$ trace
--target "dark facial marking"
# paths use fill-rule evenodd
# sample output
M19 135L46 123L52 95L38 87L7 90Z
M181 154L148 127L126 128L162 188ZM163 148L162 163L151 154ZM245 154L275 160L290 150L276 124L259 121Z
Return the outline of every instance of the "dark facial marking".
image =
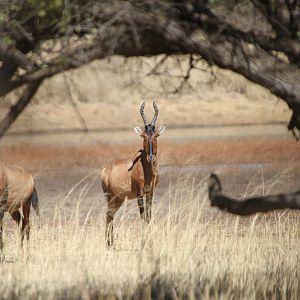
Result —
M149 149L149 156L151 160L153 157L153 150L152 137L155 133L155 126L154 126L150 124L149 124L145 126L145 130L148 137Z
M152 137L153 134L154 136L155 130L155 126L154 126L150 124L149 124L145 126L146 134L147 132L148 137Z

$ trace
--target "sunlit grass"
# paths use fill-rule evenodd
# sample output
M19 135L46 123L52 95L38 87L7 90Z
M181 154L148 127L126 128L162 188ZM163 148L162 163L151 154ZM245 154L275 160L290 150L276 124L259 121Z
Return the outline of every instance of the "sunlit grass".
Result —
M89 214L83 217L80 213L81 206L84 205L84 198L80 198L69 219L65 217L64 209L58 208L52 221L33 219L29 250L20 251L17 228L13 233L10 229L5 236L5 260L0 266L0 299L33 299L37 298L48 299L96 299L104 297L117 298L149 298L152 292L152 298L170 299L183 298L193 299L204 298L242 299L267 298L299 298L300 294L299 286L300 274L299 252L300 240L299 230L300 218L297 213L284 212L260 215L245 219L218 212L209 207L204 182L196 183L189 177L179 176L177 183L170 185L168 190L159 202L155 200L152 224L145 229L139 218L135 201L126 203L119 212L115 224L115 249L110 250L106 249L104 238L105 217L104 212L97 219ZM74 192L71 196L78 200L78 194ZM145 244L142 248L142 240Z

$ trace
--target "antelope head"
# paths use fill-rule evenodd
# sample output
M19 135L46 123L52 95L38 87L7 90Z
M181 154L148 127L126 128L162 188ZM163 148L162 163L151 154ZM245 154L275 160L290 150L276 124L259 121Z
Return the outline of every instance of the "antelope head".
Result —
M161 125L156 131L155 123L158 116L158 110L157 106L155 102L153 102L154 114L152 121L149 124L147 121L144 112L145 102L143 102L140 108L140 113L144 123L144 129L138 126L133 126L135 132L140 135L143 139L143 149L146 154L146 158L148 162L152 164L156 161L157 149L157 137L161 135L164 131L166 126L165 124Z

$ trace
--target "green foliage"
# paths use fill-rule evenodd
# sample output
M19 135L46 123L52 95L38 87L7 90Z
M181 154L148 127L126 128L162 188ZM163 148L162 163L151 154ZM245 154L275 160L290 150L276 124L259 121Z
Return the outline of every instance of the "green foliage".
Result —
M223 3L219 0L208 0L208 1L207 5L212 8L213 8Z
M7 16L4 12L0 12L0 23L3 22L7 21Z
M69 7L64 7L63 12L62 10L62 15L60 23L60 33L64 33L67 29L68 26L71 21L71 13Z
M14 0L9 2L11 4L1 7L0 3L0 22L8 22L10 26L14 26L18 24L24 26L31 26L29 31L33 32L38 41L41 41L49 38L54 32L59 33L63 33L66 31L71 20L71 14L69 5L63 0L30 0L18 1Z
M64 12L65 12L65 6L63 0L27 0L28 4L28 7L35 11L35 24L37 24L37 31L43 31L47 28L51 28L61 23L63 18L64 24L68 24L69 20Z
M15 42L10 36L6 35L3 37L4 42L8 45L14 45L15 43Z

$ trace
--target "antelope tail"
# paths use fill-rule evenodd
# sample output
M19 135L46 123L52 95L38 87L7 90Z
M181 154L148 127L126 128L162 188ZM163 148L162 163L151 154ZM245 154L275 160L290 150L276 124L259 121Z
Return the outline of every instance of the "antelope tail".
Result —
M31 202L31 204L37 215L38 217L39 215L39 202L37 194L35 187L32 193L30 198Z

